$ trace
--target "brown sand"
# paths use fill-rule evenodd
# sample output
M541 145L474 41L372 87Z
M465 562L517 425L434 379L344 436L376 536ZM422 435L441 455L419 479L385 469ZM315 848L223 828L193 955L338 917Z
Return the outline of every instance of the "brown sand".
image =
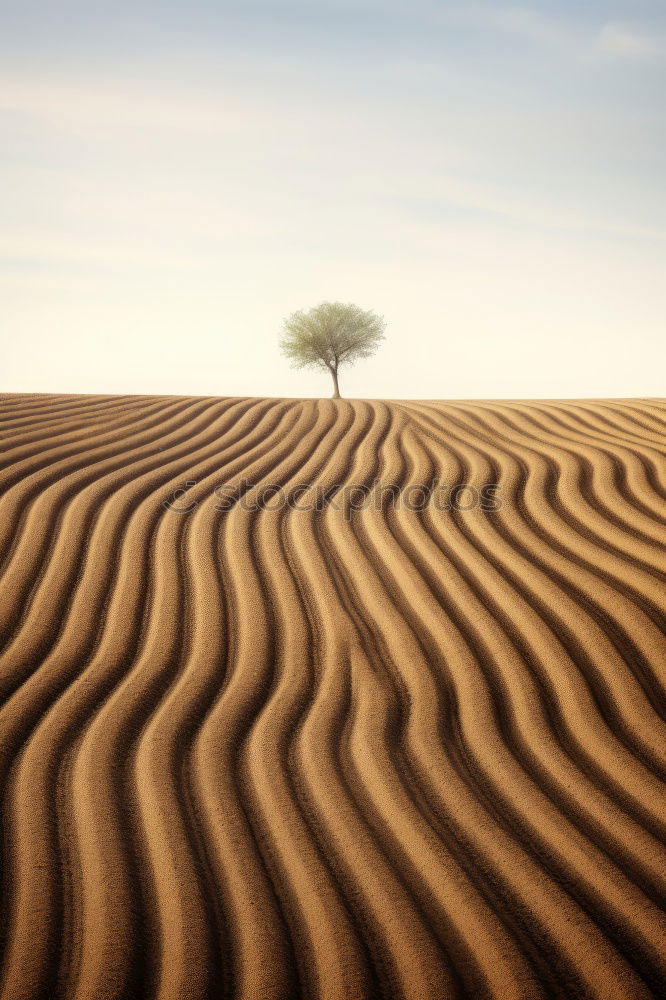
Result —
M0 1000L117 1000L121 998L279 1000L330 1000L575 997L598 1000L659 997L666 991L663 902L666 877L663 722L665 489L665 405L655 400L446 403L18 395L1 397L0 545L1 751L3 852ZM343 493L323 511L235 502L222 512L215 487L242 482L283 487L382 484L498 484L500 510L417 510L369 502L353 514ZM191 483L177 513L162 504L186 483Z

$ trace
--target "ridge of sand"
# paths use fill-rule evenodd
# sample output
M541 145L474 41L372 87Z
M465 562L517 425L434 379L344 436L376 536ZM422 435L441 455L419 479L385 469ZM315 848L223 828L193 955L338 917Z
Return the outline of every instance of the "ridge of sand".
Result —
M0 1000L205 1000L216 997L250 1000L444 1000L448 998L632 1000L666 993L664 733L665 404L658 400L390 402L155 396L4 395L0 400L0 769L3 846ZM415 508L370 502L358 511L346 486L441 484L498 488L499 510ZM295 490L303 484L338 495L322 511L233 501L220 510L221 483ZM180 513L163 503L185 486Z

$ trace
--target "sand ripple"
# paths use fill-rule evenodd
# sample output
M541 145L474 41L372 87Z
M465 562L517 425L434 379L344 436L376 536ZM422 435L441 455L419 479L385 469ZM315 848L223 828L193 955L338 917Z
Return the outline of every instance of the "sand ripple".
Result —
M666 411L661 401L403 402L157 397L1 396L0 573L0 763L3 851L0 1000L209 1000L375 1000L527 1000L550 997L625 1000L666 995L665 894L664 584ZM408 488L466 483L470 509L405 504ZM279 501L302 485L337 496L318 510ZM402 490L401 504L358 503L358 489L378 483ZM473 502L489 484L497 488L493 511ZM283 491L273 503L250 502L268 484ZM221 484L240 486L228 502L220 503Z

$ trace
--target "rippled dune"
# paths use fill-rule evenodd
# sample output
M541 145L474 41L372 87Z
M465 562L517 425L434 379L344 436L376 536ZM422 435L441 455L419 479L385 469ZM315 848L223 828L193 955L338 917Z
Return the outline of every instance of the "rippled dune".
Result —
M664 679L665 404L657 400L440 403L180 397L14 395L0 398L3 459L0 474L0 725L3 853L0 999L5 1000L209 1000L375 1000L511 1000L553 997L622 1000L666 995L665 900ZM447 510L439 488L465 484ZM362 490L378 484L399 489L399 499Z

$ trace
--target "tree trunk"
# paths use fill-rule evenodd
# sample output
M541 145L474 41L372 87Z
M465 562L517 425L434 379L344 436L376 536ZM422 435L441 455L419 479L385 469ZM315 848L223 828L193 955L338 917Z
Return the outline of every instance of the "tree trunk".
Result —
M337 369L331 369L332 376L334 385L334 392L332 398L336 399L340 398L339 387L338 382Z

